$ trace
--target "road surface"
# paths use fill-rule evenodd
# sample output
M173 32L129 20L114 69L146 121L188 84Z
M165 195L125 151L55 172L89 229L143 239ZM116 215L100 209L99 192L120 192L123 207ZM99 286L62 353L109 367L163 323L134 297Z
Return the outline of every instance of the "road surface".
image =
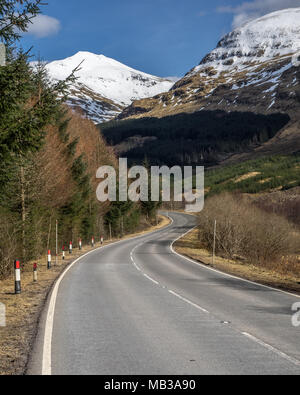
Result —
M195 226L195 218L186 214L170 213L173 222L169 227L141 237L120 242L92 252L75 263L60 281L46 309L27 374L80 375L140 375L265 374L300 374L300 329L293 326L291 322L293 304L300 301L298 297L226 275L183 258L172 251L172 242Z

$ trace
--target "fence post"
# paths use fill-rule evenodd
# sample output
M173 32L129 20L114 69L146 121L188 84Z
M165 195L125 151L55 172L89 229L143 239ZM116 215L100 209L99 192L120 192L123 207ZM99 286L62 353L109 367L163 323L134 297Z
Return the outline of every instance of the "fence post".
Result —
M21 294L21 274L20 263L17 259L14 263L15 273L15 294Z

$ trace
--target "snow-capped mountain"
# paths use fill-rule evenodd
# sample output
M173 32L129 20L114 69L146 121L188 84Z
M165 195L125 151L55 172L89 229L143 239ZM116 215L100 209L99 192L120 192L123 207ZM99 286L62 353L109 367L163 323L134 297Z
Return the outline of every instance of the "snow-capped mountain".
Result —
M87 52L79 52L73 56L66 59L52 62L46 65L50 77L54 80L62 80L69 76L76 67L81 64L80 69L76 74L77 80L71 90L71 94L69 104L74 107L78 107L82 109L85 114L94 121L98 123L112 119L135 100L151 97L163 92L167 91L173 86L174 81L153 76L133 69L115 60L102 55L98 55Z
M300 8L290 9L275 12L255 20L248 23L228 34L220 41L216 49L204 58L200 64L192 72L194 73L201 72L204 67L212 67L219 73L234 69L239 70L243 70L249 66L249 62L262 63L284 56L290 55L300 50Z
M300 55L300 8L293 8L272 13L248 23L228 34L220 41L215 49L171 88L169 92L157 95L155 99L143 100L134 103L121 114L119 118L134 117L141 117L144 110L144 116L162 116L185 112L219 109L229 111L252 111L265 113L282 111L289 112L293 115L295 110L299 112L299 77Z

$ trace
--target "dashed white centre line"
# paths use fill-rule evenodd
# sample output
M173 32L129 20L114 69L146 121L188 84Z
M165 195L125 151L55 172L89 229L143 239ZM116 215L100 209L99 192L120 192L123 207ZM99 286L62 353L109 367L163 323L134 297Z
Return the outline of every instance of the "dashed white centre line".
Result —
M169 293L175 296L185 302L196 308L201 311L205 313L209 313L208 314L210 313L205 309L198 305L183 297L175 292L171 290L169 290Z
M157 285L159 285L159 282L158 282L146 274L144 274L145 277L152 282Z

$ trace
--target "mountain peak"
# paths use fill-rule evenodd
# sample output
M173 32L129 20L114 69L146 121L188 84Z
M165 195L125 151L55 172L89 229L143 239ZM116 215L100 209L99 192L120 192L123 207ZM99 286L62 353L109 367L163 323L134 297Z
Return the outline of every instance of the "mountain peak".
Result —
M236 29L222 38L215 49L204 58L199 65L194 68L175 84L169 92L163 93L152 99L135 102L120 115L118 119L163 116L198 111L210 110L257 112L268 114L272 112L287 112L292 118L299 109L299 81L300 51L300 8L293 8L275 12L251 21Z
M214 50L201 61L200 65L195 68L192 72L199 72L204 65L209 67L211 66L220 71L225 71L229 68L242 68L249 65L249 62L256 62L263 63L272 59L293 54L300 50L300 8L292 8L271 13L247 23L224 36L218 44L216 49Z
M98 55L87 51L80 51L72 56L65 59L52 62L47 65L47 69L50 76L53 80L64 80L71 74L74 69L80 65L80 69L76 73L77 80L72 90L71 103L74 106L81 107L88 116L97 122L111 119L121 112L124 107L129 105L135 100L151 97L169 90L175 83L169 80L144 73L134 69L102 54Z

